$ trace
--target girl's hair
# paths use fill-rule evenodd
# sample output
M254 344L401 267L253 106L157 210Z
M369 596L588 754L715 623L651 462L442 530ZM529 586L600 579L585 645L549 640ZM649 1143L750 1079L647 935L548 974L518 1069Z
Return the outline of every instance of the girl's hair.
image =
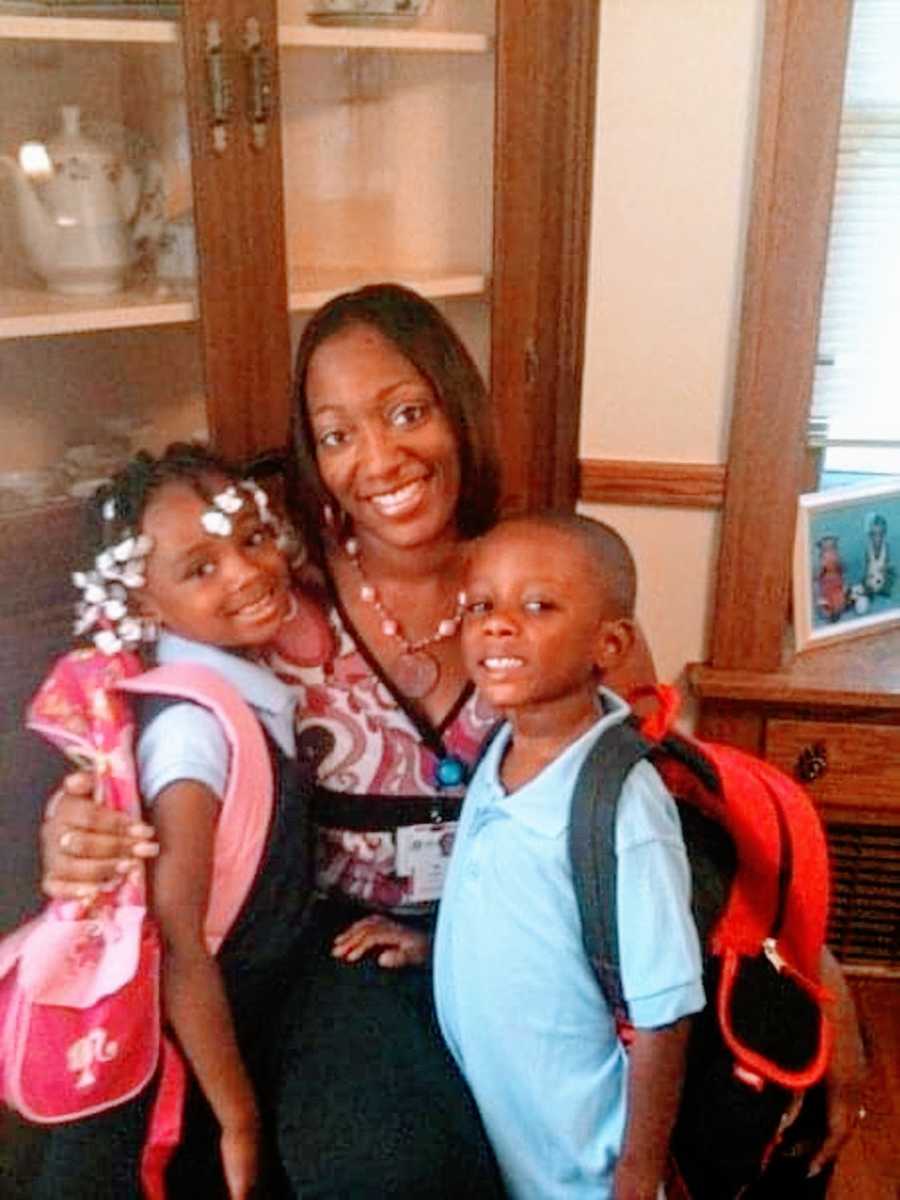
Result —
M212 477L225 478L237 484L243 477L240 468L215 454L205 446L198 443L172 443L157 458L145 451L136 453L109 482L100 486L90 499L87 510L88 535L91 550L96 552L116 543L128 532L137 533L147 506L156 492L171 481L183 481L193 487L202 498L211 501L215 487L210 487Z
M306 380L310 359L317 348L333 336L357 324L372 327L396 347L429 382L454 432L460 461L460 495L455 516L460 533L467 538L478 536L492 526L498 517L500 491L499 470L485 384L475 364L456 332L434 305L415 292L398 284L380 283L335 297L318 310L308 322L299 344L295 363L293 424L295 453L291 483L298 518L305 522L308 543L321 551L321 519L325 505L334 504L319 475L308 411Z

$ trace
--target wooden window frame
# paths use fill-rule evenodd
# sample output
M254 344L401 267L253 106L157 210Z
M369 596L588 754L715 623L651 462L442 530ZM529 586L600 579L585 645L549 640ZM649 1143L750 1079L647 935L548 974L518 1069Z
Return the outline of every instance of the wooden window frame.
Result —
M772 672L783 665L796 499L802 488L806 437L825 264L852 0L768 0L766 14L753 192L747 242L741 335L731 429L710 660L712 667L728 670Z

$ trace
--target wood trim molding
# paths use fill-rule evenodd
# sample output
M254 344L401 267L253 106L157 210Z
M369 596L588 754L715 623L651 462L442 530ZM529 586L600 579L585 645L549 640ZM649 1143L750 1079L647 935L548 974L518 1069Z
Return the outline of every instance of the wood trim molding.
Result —
M497 0L492 347L491 391L500 443L509 450L503 457L504 510L513 512L535 507L574 508L578 486L578 447L593 164L593 130L600 3L571 0L536 3L532 0Z
M603 503L708 509L718 509L723 505L726 482L726 469L724 465L712 464L596 459L583 459L580 463L580 480L579 499L585 503Z
M779 668L790 585L790 566L797 497L803 481L806 422L811 392L839 126L851 0L767 0L752 206L748 232L741 332L716 595L711 661L715 667L765 671Z

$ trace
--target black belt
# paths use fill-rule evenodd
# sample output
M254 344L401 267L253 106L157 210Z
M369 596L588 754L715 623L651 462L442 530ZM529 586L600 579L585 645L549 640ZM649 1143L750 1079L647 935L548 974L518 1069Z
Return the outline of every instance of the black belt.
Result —
M319 787L313 799L313 820L317 825L327 828L361 831L391 831L405 826L457 820L464 797L443 795L408 797L386 796L367 794L358 795L333 792Z

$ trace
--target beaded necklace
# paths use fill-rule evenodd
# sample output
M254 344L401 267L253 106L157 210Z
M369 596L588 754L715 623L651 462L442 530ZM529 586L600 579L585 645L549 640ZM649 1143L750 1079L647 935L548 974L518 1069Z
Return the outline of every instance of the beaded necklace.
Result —
M436 687L440 677L440 663L426 648L455 636L459 629L465 603L465 593L459 592L452 616L443 618L432 633L416 640L407 639L398 620L386 607L374 584L369 579L362 565L359 542L354 538L348 538L343 544L343 548L360 580L359 597L374 609L380 619L380 629L385 636L394 640L401 646L402 652L394 662L391 673L398 688L406 695L415 700L424 698Z

